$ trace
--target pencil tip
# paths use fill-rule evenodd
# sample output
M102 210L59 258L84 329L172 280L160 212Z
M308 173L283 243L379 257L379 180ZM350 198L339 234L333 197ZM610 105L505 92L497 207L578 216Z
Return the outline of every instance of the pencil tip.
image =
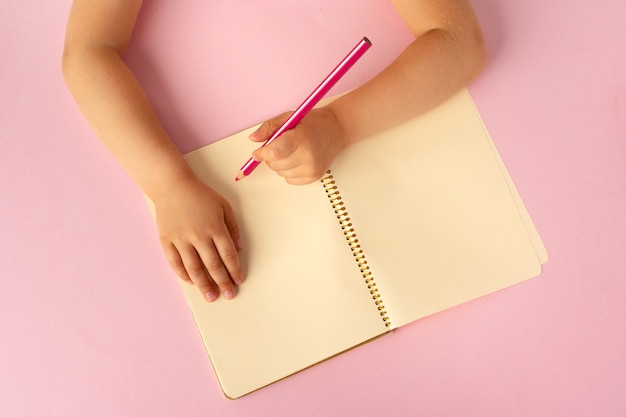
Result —
M241 171L240 170L235 179L235 181L238 181L245 177L244 173Z

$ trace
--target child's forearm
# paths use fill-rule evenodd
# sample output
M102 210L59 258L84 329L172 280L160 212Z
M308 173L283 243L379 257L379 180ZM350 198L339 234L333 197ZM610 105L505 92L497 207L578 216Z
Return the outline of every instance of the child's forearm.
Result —
M469 16L459 16L459 26L455 28L455 21L449 22L449 26L436 24L422 33L418 24L412 27L415 11L409 11L403 16L417 37L389 66L367 83L347 94L329 105L341 124L347 145L379 131L417 116L431 109L444 101L469 83L483 69L487 58L480 28L472 12L468 10ZM396 4L404 2L396 0Z
M88 122L104 144L132 178L149 197L156 199L176 183L193 178L193 174L180 153L159 123L147 98L138 82L121 58L119 53L116 49L102 45L94 46L81 45L74 48L66 48L63 60L63 73L68 86Z

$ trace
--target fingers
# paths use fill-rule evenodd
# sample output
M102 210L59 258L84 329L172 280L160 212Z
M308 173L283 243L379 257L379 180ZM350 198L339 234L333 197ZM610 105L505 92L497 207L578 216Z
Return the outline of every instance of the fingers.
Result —
M298 144L298 142L291 137L286 136L293 132L288 132L279 139L264 147L258 149L252 154L256 160L265 161L268 167L280 176L284 178L287 183L294 185L302 185L311 183L320 179L327 170L326 165L315 160L313 152L309 152L307 148Z
M271 137L271 136L287 119L291 113L286 112L265 122L260 125L258 129L249 136L250 140L257 142L263 142Z
M167 260L175 274L182 280L190 284L193 284L193 282L189 276L178 251L174 245L170 243L162 243L164 252Z
M178 247L170 243L166 251L167 259L175 273L183 280L196 286L205 299L210 302L216 300L220 294L226 299L231 299L235 297L238 287L243 281L243 274L238 259L237 249L232 240L227 238L218 243L212 242L193 245L189 244Z
M197 283L191 274L192 280L203 294L208 301L213 301L220 292L225 299L232 299L236 295L237 289L237 284L241 283L241 272L236 263L238 255L231 241L229 245L210 243L196 247L196 255L192 262L191 267L186 265L187 273L196 272L203 272L197 274L198 279ZM210 291L214 286L211 281L217 286L218 292L214 293ZM183 255L183 263L185 263L185 259Z
M190 279L207 301L214 301L222 290L216 284L217 279L223 280L223 275L216 274L218 267L217 262L213 260L215 256L209 258L205 253L204 257L211 260L204 261L194 246L187 246L179 249L180 254L184 268ZM225 285L222 280L223 291L230 290L229 295L234 296L230 287ZM211 266L213 274L209 273L208 265L205 269L205 262L211 262ZM224 297L227 298L224 291ZM206 250L201 251L205 252Z
M263 161L289 184L306 184L314 182L322 177L337 155L347 144L343 130L332 110L321 108L312 110L296 127L283 133L280 138L257 149L253 152L252 157L258 161ZM255 141L267 140L280 125L290 113L286 113L262 124L250 138Z
M289 131L281 135L279 139L275 140L270 143L255 150L252 155L255 160L268 162L276 162L280 161L285 162L298 148L300 142L296 139L293 131Z
M308 151L307 147L303 147L300 140L299 141L294 131L289 131L282 135L279 140L274 141L266 146L260 148L254 151L252 156L256 160L266 162L269 168L285 179L289 184L304 184L312 182L320 178L325 169L315 169L319 166L314 162L312 153Z

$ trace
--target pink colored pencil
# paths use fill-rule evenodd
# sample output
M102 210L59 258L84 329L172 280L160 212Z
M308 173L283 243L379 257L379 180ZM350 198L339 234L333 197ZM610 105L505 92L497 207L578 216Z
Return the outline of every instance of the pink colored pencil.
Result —
M294 128L325 95L368 49L372 44L365 36L311 94L307 98L290 116L273 134L270 138L265 141L261 147L266 146L286 131ZM237 181L249 175L261 162L250 158L242 167L235 179Z

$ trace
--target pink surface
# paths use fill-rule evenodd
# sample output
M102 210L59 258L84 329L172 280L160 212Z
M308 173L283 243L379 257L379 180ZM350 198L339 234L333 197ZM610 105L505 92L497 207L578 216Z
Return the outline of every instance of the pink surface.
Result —
M182 295L160 252L155 230L140 193L95 139L66 90L59 71L63 32L70 1L44 2L29 0L4 4L0 20L0 231L0 416L70 416L626 416L626 181L626 34L623 28L626 6L623 0L586 1L473 1L486 35L491 57L490 66L469 89L549 250L550 258L542 277L409 325L389 337L312 368L237 401L223 399ZM297 105L359 37L368 35L375 45L335 91L354 87L387 62L410 38L387 2L351 1L180 2L147 0L129 57L179 148L187 151Z

